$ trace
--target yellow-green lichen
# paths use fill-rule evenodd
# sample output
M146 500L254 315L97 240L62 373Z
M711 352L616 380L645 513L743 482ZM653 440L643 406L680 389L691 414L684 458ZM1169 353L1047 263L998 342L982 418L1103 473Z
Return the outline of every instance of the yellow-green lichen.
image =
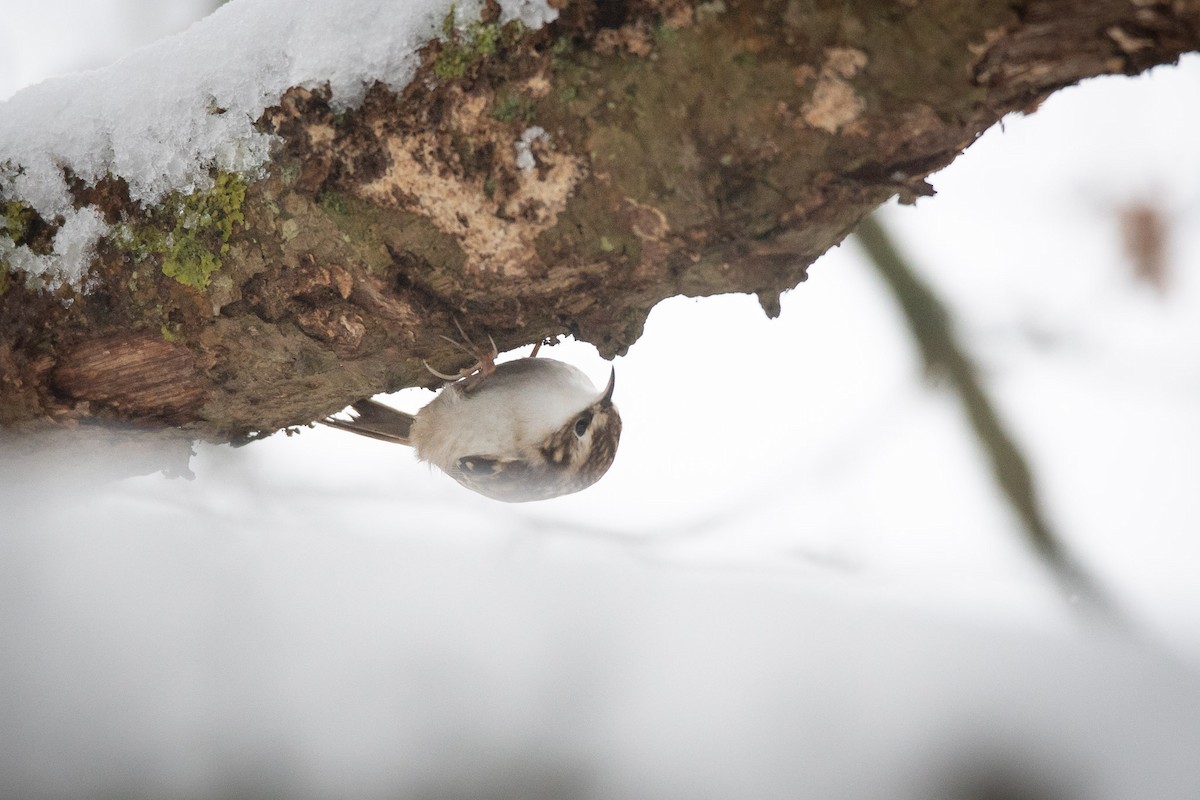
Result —
M187 195L171 195L149 223L124 226L119 230L116 239L131 251L137 260L143 260L153 255L161 256L163 274L186 286L202 290L208 286L214 273L220 268L222 257L229 252L229 242L236 226L245 225L243 210L247 186L243 179L231 173L221 173L216 178L212 188Z
M21 206L13 201L4 202L3 228L0 228L0 235L7 236L15 242L19 236L14 232L15 228L13 218L14 206ZM2 251L0 251L0 296L4 295L9 287L8 266L7 262L3 257Z
M344 196L336 192L331 191L323 194L320 199L319 204L322 209L331 214L343 215L347 213L347 205Z
M678 28L659 22L654 29L656 43L660 46L666 46L672 44L678 40L679 36Z
M561 36L552 43L550 49L553 71L558 72L565 68L573 65L569 58L575 48L569 36Z
M300 176L302 172L300 163L293 161L287 161L280 168L279 173L283 183L288 186L292 186Z
M494 119L505 122L510 122L516 120L531 122L534 116L534 102L532 98L517 92L507 92L497 96L491 114Z
M28 226L37 214L33 209L16 200L9 200L4 203L3 210L3 216L4 228L3 233L16 244L22 244L28 232Z
M434 64L434 72L440 79L447 80L463 77L470 66L479 60L495 54L499 47L513 45L523 32L524 28L519 21L514 20L502 26L494 22L471 21L461 28L456 23L456 6L452 5L442 23L442 46Z

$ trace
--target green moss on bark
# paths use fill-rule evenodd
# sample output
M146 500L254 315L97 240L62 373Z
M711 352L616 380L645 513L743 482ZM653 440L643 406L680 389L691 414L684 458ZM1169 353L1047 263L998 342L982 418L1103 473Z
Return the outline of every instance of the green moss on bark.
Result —
M215 272L220 269L222 258L229 250L229 242L236 228L246 225L243 211L247 186L242 178L231 173L221 173L216 178L212 188L187 195L176 194L168 198L148 222L125 225L118 229L116 240L130 252L137 262L156 256L162 259L162 273L183 285L202 290L208 287Z
M453 4L442 23L442 48L434 63L434 73L443 80L461 79L473 64L484 58L495 55L500 47L511 46L524 33L524 26L518 21L514 20L503 26L495 22L471 21L461 28L456 25L456 8Z

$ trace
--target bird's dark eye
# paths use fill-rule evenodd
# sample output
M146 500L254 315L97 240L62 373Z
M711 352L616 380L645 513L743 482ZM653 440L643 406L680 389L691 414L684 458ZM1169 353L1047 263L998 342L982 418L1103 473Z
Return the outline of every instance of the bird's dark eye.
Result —
M583 437L592 422L593 416L591 412L586 412L580 416L575 425L574 430L578 437Z

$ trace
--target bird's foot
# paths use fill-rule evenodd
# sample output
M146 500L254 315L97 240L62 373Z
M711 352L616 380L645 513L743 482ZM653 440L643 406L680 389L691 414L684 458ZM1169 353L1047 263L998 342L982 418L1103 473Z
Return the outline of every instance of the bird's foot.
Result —
M486 377L494 372L496 368L495 360L498 355L498 350L493 338L488 336L490 351L486 351L477 346L464 331L458 320L453 320L462 338L461 342L446 336L440 337L455 347L475 359L475 363L470 367L459 370L457 374L446 374L435 369L426 362L422 362L430 373L444 380L453 382L461 380L463 390L469 392L478 386Z
M554 336L556 337L547 337L542 339L535 343L531 352L528 358L536 358L543 346L552 346L558 343L560 337Z

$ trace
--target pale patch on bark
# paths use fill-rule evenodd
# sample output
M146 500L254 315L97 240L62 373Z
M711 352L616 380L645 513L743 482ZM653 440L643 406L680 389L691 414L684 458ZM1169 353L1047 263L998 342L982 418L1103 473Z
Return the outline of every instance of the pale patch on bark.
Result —
M1112 26L1106 31L1110 38L1127 54L1132 54L1142 50L1151 48L1155 44L1152 39L1137 36L1130 33L1120 26Z
M530 96L540 99L548 95L552 87L550 81L543 73L539 73L526 80L524 84L525 90Z
M638 58L645 58L653 51L654 47L653 35L644 21L639 20L637 23L624 26L618 29L603 29L596 36L593 43L593 49L597 54L610 56L622 51Z
M487 97L463 97L448 128L468 132L478 147L491 140L496 160L493 175L501 174L512 180L486 182L482 177L466 179L444 167L444 148L440 148L436 132L407 135L379 132L386 145L391 164L381 177L357 189L361 196L378 204L410 209L415 208L428 217L438 229L458 239L465 254L467 270L511 276L528 275L531 262L537 259L533 244L537 236L554 225L584 173L583 160L555 150L543 136L529 143L535 164L529 169L519 169L514 144L519 138L510 125L490 118Z
M632 232L641 240L641 256L637 271L640 276L652 276L671 255L672 246L668 239L670 232L670 227L666 214L660 209L654 206L638 202L628 196L625 200Z
M848 79L852 77L867 64L867 54L852 48L831 48L826 51L826 59L820 70L811 100L800 108L801 117L808 125L835 134L858 119L865 110L866 104L849 83Z
M309 137L311 143L314 148L331 149L335 146L336 140L336 132L332 125L318 123L307 126L306 131Z

